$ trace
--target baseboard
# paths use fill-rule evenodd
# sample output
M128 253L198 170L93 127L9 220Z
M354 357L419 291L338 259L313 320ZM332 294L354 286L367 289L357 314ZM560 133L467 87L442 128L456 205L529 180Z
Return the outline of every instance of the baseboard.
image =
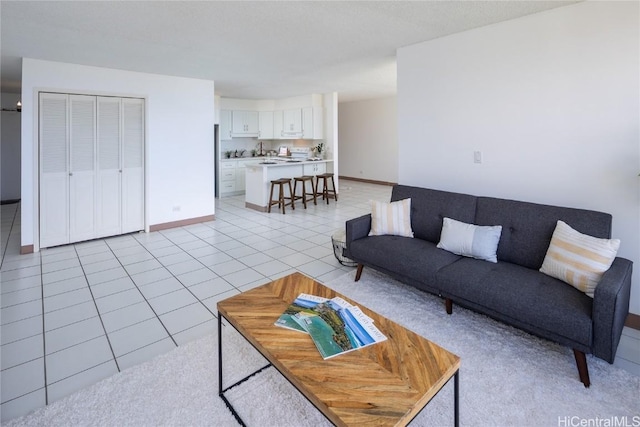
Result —
M168 229L178 227L190 225L205 222L211 221L215 220L215 215L204 216L176 221L152 225L148 228L150 232Z
M626 326L633 329L640 330L640 315L631 313L629 313L626 320L625 325Z
M34 253L34 245L24 245L26 246L21 246L20 250L20 254L27 254Z
M250 203L249 202L245 202L245 207L251 209L261 212L267 212L267 207L265 207Z
M339 175L339 179L350 180L360 182L375 184L382 185L393 186L398 184L395 182L391 182L374 180L359 178L345 176Z

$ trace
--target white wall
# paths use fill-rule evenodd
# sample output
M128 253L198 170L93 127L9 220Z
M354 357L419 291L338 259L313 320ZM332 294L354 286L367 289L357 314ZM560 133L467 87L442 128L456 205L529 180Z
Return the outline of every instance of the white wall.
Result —
M341 166L340 175L349 177L388 182L398 182L398 145L396 96L376 99L339 103L339 129Z
M618 255L636 262L636 271L633 276L631 311L640 314L640 171L639 4L635 2L584 2L481 28L400 49L398 55L399 183L603 211L613 214L613 236L623 241ZM473 164L473 150L483 151L483 164Z
M0 169L0 201L20 199L20 150L21 138L20 134L21 118L21 113L15 112L3 111L0 118L1 122L0 146L1 146L0 158L1 162ZM16 109L16 103L20 98L20 94L5 93L0 94L2 108L11 109Z
M38 248L37 237L38 190L37 185L37 102L39 89L92 94L141 97L146 99L146 222L147 226L214 214L214 81L174 77L37 60L24 58L22 69L22 98L23 102L22 127L22 246L33 244Z

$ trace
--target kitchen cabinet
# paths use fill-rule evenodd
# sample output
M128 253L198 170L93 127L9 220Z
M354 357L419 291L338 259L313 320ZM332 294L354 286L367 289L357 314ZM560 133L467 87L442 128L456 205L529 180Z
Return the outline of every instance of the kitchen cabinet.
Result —
M324 139L324 128L323 107L307 107L302 109L302 139Z
M236 175L237 161L225 161L220 163L220 196L227 195L236 191Z
M234 110L232 113L232 131L231 135L234 137L257 137L259 129L259 115L257 111L242 111Z
M274 132L274 139L297 139L302 137L302 109L290 109L288 110L282 110L274 112L273 128Z
M305 107L274 111L220 110L220 140L230 140L235 137L258 138L263 140L284 139L300 139L315 140L324 138L324 111L322 107Z
M259 111L258 124L259 128L258 133L258 139L274 139L274 111Z
M292 109L280 111L275 111L273 117L273 133L274 139L324 139L324 128L323 107L306 107L304 108Z
M236 160L228 160L220 163L220 187L220 196L238 195L245 192L246 165L250 163L255 163L259 160L255 158L244 158Z
M306 164L303 165L303 175L310 175L317 176L315 175L326 173L326 164L327 163L323 162L322 163L318 163Z
M219 136L220 140L230 140L232 131L232 110L220 110L219 129Z
M278 111L274 111L273 116L274 116L273 123L273 133L274 139L283 139L283 134L284 130L283 125L284 124L283 119L284 112L282 110Z
M302 109L291 109L283 111L283 137L296 138L300 138L302 134Z

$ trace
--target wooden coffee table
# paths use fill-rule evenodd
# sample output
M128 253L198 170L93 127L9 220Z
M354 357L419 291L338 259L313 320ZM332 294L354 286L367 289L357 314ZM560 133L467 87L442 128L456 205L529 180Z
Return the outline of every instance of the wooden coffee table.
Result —
M405 426L415 417L450 379L454 377L454 422L457 427L459 421L458 398L458 376L460 358L417 334L345 297L300 273L295 273L270 283L218 302L219 394L239 422L244 424L224 393L267 367L273 366L333 423L341 426L382 425ZM275 326L274 323L288 306L301 292L329 298L339 296L361 308L364 313L373 318L377 327L389 339L324 361L308 335ZM223 317L271 363L229 387L223 388L222 339L222 321Z

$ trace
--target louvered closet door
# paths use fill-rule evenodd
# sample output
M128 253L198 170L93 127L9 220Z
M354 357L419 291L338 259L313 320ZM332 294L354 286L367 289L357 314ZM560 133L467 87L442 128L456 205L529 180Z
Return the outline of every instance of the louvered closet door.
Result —
M144 229L144 139L145 135L144 116L144 100L140 99L122 98L123 125L122 140L123 153L122 184L122 233L126 233Z
M121 143L121 99L110 97L97 97L97 172L96 207L96 237L101 237L121 234Z
M96 142L96 96L70 95L70 139L69 143L70 151L69 203L70 235L71 242L86 240L94 238L96 226L95 216L96 206L96 156L95 152Z
M46 247L69 243L69 230L68 155L68 96L59 94L40 94L39 123L39 155L40 177L39 189L40 209L40 246Z

